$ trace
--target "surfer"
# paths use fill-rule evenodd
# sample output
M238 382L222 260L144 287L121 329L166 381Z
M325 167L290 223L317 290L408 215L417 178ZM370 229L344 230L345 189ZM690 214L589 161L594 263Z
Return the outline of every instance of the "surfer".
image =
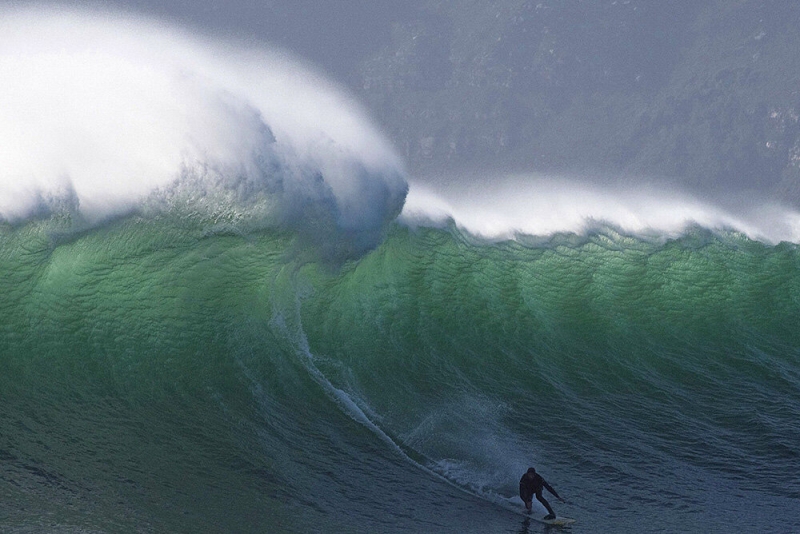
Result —
M542 495L543 488L547 490L562 502L565 502L549 484L545 481L541 475L537 474L534 468L530 467L520 480L519 487L519 491L520 497L525 504L527 511L531 513L532 505L532 499L535 494L538 501L546 508L549 514L543 518L549 520L556 518L556 514L546 499Z

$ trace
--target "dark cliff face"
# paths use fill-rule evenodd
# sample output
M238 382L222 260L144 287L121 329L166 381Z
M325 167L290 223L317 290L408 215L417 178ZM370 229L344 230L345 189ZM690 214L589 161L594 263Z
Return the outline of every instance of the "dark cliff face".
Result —
M695 189L717 191L755 189L795 202L800 201L800 51L800 5L779 0L687 0L671 2L636 0L509 0L493 2L433 0L417 4L415 14L391 25L391 41L358 63L353 84L417 173L471 168L576 172L669 177Z

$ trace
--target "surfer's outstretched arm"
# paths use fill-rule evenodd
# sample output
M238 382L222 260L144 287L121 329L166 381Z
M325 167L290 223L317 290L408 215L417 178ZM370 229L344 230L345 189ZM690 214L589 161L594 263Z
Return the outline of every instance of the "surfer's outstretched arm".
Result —
M562 502L566 501L558 495L558 494L546 481L542 480L544 488L545 488L553 495Z

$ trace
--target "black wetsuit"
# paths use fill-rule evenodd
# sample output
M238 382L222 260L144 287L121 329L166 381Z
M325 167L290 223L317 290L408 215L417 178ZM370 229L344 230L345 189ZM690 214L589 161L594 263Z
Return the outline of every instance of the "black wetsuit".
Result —
M544 505L550 515L555 516L556 515L552 508L542 494L543 488L547 489L550 493L560 499L556 491L537 473L527 473L520 478L519 491L521 499L526 503L532 502L532 497L535 495L538 501Z

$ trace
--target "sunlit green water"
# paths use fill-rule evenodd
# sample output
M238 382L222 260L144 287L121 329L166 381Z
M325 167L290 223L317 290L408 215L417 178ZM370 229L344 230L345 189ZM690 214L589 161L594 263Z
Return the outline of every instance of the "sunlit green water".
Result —
M284 232L215 231L213 225L131 217L84 233L61 233L55 220L2 229L0 246L0 523L12 531L44 529L119 531L513 532L542 530L517 514L516 483L527 465L534 465L572 503L555 509L578 520L573 532L751 529L784 532L800 526L800 333L800 256L795 245L769 246L734 235L718 236L697 228L678 240L644 240L608 232L494 244L475 241L453 230L392 228L381 247L344 266L325 264Z

